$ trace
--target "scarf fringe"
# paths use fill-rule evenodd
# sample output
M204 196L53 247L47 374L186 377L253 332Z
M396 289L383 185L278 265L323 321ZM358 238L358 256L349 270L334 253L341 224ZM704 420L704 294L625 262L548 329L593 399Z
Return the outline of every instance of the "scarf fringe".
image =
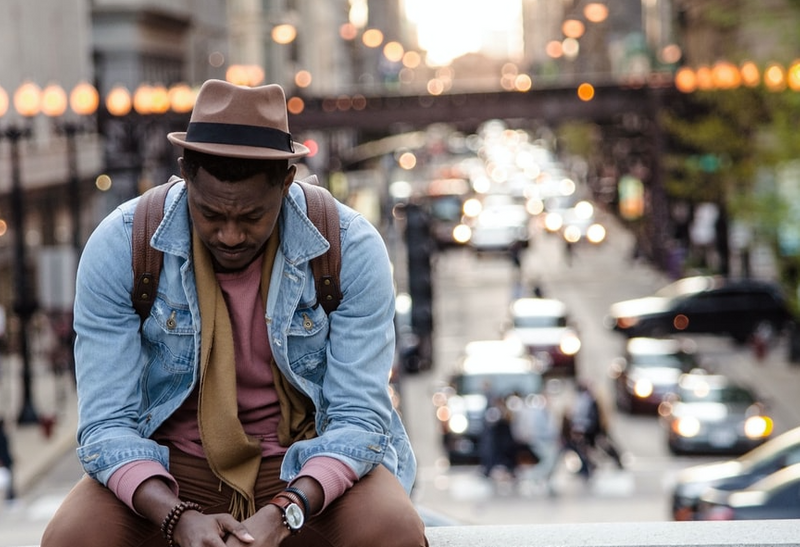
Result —
M237 521L241 522L254 515L256 511L254 499L243 494L235 490L232 495L229 507L229 512Z

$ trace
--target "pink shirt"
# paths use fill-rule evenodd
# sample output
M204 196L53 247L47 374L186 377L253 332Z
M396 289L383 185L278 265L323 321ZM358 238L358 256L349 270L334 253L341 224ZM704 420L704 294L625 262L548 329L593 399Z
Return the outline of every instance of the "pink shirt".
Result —
M280 408L273 380L271 363L272 357L261 299L259 293L262 262L260 257L241 272L216 274L229 311L234 339L237 386L238 414L246 433L261 440L262 456L280 456L287 451L278 444L277 428L280 417ZM204 458L197 419L198 394L196 389L187 399L154 434L153 438L160 442L170 442L186 453ZM309 476L317 480L324 490L324 508L348 489L358 479L352 469L338 459L322 456L311 458L304 466L298 476ZM157 476L166 479L177 495L178 489L176 481L160 463L147 460L126 464L112 474L107 485L120 500L133 509L132 498L137 487L146 479Z

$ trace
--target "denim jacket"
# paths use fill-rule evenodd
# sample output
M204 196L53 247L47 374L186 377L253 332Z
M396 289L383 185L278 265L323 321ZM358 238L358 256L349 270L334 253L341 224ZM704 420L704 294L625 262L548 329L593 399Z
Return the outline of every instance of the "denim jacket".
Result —
M394 292L390 264L382 237L364 217L340 203L342 265L340 282L343 300L329 317L318 303L309 260L325 252L329 244L306 216L303 192L295 183L284 200L279 220L282 238L272 273L265 317L275 362L287 379L314 402L317 437L294 443L285 455L280 478L290 481L310 457L324 454L347 463L360 478L380 463L394 473L409 493L415 476L416 462L405 428L392 405L387 385L394 354ZM131 232L137 198L121 205L101 222L87 242L78 269L74 314L79 414L77 453L85 471L104 485L117 468L135 460L155 460L168 468L168 450L148 438L181 405L199 381L200 317L192 259L190 224L184 183L177 183L168 194L164 218L150 242L165 254L157 294L151 313L142 326L132 304Z

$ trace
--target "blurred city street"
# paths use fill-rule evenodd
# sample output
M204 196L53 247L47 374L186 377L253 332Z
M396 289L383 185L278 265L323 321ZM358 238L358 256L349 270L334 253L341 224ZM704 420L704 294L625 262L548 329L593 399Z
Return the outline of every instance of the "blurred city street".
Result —
M715 457L674 457L646 445L661 445L658 425L652 417L615 415L613 433L625 453L626 470L620 472L605 460L590 483L586 483L571 471L567 460L557 470L554 483L558 496L552 497L523 470L515 482L502 477L487 481L474 466L446 466L433 425L433 413L429 398L434 383L442 376L462 346L467 334L454 332L460 323L443 324L440 317L436 338L437 370L403 378L404 414L420 464L414 500L433 524L492 524L669 521L669 500L666 493L669 477L681 468L702 461L719 460ZM5 400L5 396L16 392L4 385L7 432L15 455L15 479L20 499L0 505L0 547L35 545L47 521L81 473L74 451L75 397L66 377L55 377L44 363L36 362L34 380L37 410L57 417L49 438L41 426L15 426L14 413L18 399ZM631 240L621 226L611 224L608 247L580 249L572 266L567 267L554 240L541 239L525 256L526 270L551 292L591 306L594 298L606 299L610 296L590 290L591 278L610 289L645 293L669 280L644 263L630 264L626 257ZM501 319L510 290L511 270L507 260L486 259L479 261L457 252L440 259L436 276L442 287L437 292L439 313L446 314L456 295L464 316L460 321L469 323L475 316L483 317L482 327L474 322L469 329L490 334ZM765 360L757 365L751 360L749 347L732 351L728 340L702 339L699 346L710 356L724 356L730 372L769 391L773 406L779 413L777 426L781 431L800 424L800 407L793 402L800 391L800 367L788 362L785 342L772 349ZM618 341L601 326L584 322L582 332L591 352L594 337ZM607 358L599 349L584 372L601 377ZM5 359L3 381L13 384L18 376L14 358ZM449 276L459 285L468 281L462 275L467 264L472 286L459 288L445 282Z
M177 1L3 0L0 34L3 68L0 74L0 461L6 444L14 460L9 479L0 466L0 547L38 547L44 527L83 472L76 455L77 398L70 340L78 260L99 223L120 205L177 175L182 148L166 137L194 125L198 90L211 80L252 88L276 83L285 95L285 135L309 153L291 160L299 180L311 174L342 203L361 213L383 236L394 271L397 345L389 392L408 430L419 466L412 498L429 526L646 522L701 517L700 505L721 519L800 517L800 465L775 478L800 457L781 453L747 478L774 486L754 493L733 479L709 496L708 482L698 481L692 503L674 487L682 470L727 459L800 425L800 140L796 128L800 115L800 1L734 2L727 0L391 0ZM674 338L680 358L634 368L628 337ZM517 369L500 371L498 355L485 355L465 385L468 345L486 340L516 342ZM617 449L604 452L574 427L585 385L592 387L598 427ZM554 472L550 485L537 476L536 427L548 430ZM511 401L529 411L536 401L557 427L518 419L527 436L513 436ZM743 397L711 400L710 375ZM681 383L694 372L707 393L681 396ZM514 454L495 452L497 422L502 422ZM743 517L731 499L753 503L757 511ZM226 127L234 135L252 131L249 119Z

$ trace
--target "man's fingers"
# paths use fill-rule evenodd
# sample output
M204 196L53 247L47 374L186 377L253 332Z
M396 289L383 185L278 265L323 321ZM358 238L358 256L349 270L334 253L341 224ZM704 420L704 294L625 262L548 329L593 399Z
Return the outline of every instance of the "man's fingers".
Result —
M234 535L238 540L244 543L252 543L255 539L249 532L245 526L228 514L220 514L218 520L219 525L224 535L222 536L225 540L229 535Z
M246 543L250 543L256 540L247 530L247 529L240 525L237 529L231 531L231 533L237 537L241 542Z

